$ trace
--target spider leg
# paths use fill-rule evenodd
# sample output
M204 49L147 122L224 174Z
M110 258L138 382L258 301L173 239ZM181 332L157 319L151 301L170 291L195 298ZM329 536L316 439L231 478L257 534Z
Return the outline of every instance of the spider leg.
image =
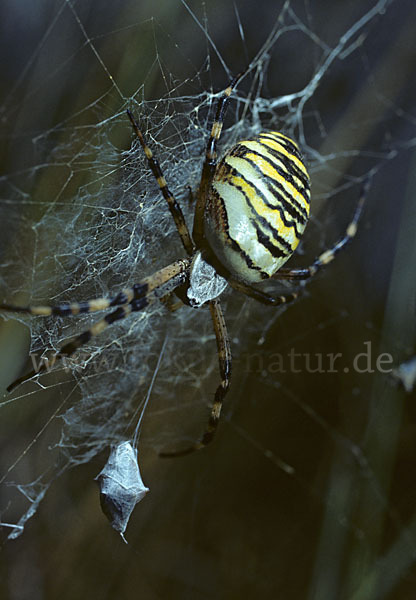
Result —
M128 304L135 300L139 300L162 285L177 274L185 271L191 262L187 259L175 261L175 262L161 269L152 275L143 279L138 283L129 288L125 288L118 294L111 298L98 298L82 302L64 303L53 306L34 306L22 307L5 304L0 304L0 311L23 313L39 316L67 316L88 313L124 305Z
M192 255L194 251L194 245L182 211L179 205L169 189L158 161L153 155L152 151L146 142L144 136L131 112L127 109L127 114L132 124L134 130L137 136L145 154L150 168L157 182L161 192L168 204L169 209L173 218L183 245L188 255Z
M161 298L160 297L160 302L172 313L181 308L184 304L182 301L176 298L174 293L172 292L168 294L167 294Z
M188 194L188 202L190 206L192 206L194 202L194 197L192 189L190 185L187 186Z
M85 331L74 339L74 340L63 346L55 357L53 363L56 361L70 356L83 345L90 341L92 337L100 333L111 324L118 320L122 319L129 315L132 311L132 304L127 304L129 305L119 307L114 311L110 313L103 319L94 324L91 328ZM15 380L7 387L7 391L10 392L14 390L17 386L35 376L43 373L48 370L50 364L41 364L37 370L33 370L27 374ZM133 301L137 303L141 301Z
M198 190L195 211L193 231L193 238L197 247L201 247L204 235L203 230L204 215L208 189L212 181L217 164L217 143L221 135L226 110L230 96L233 90L246 71L244 71L235 77L224 91L218 101L215 118L207 144L199 188Z
M289 292L286 294L277 296L273 296L259 289L253 287L243 282L230 278L229 277L228 283L236 290L264 304L275 306L291 303L298 298L300 292Z
M364 181L358 202L352 219L347 228L344 235L329 249L320 254L314 261L311 266L302 268L282 268L272 277L275 279L282 279L295 281L306 280L312 277L323 267L333 261L336 255L355 237L357 230L357 226L362 213L363 208L368 192L371 178L367 177Z
M120 306L93 325L70 342L64 345L59 351L55 357L54 361L69 357L77 351L82 346L90 341L92 337L100 334L110 325L117 321L125 318L133 312L137 312L142 310L158 299L170 293L177 287L183 284L186 278L186 271L189 261L186 259L173 264L166 268L162 269L154 274L153 279L157 280L157 285L151 282L152 277L146 278L145 291L141 296L133 298L129 303ZM8 386L7 391L11 392L15 388L22 383L48 370L49 364L42 364L37 370L33 370L29 373L17 379Z
M205 432L199 441L184 450L160 453L159 456L164 458L183 456L203 448L211 442L215 434L218 424L224 398L228 391L230 384L232 359L229 339L224 318L219 300L215 299L210 301L209 305L216 338L221 381L216 390L215 395L214 402L212 406L211 413Z

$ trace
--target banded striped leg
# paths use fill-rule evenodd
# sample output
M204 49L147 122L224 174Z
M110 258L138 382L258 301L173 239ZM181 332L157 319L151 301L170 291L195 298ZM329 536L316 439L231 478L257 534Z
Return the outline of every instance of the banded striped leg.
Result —
M188 255L192 255L194 251L194 245L182 211L179 205L169 189L158 161L154 156L150 148L146 143L145 138L131 112L127 109L127 114L132 124L134 130L144 151L150 168L157 182L161 192L168 204L169 209L173 218L183 245Z
M133 301L141 299L164 284L179 273L185 272L191 262L187 259L183 259L174 262L129 288L125 288L115 296L111 298L97 298L82 302L64 303L53 306L34 306L22 307L6 304L0 304L0 311L23 313L30 314L36 316L68 316L89 313L128 304Z
M215 434L219 420L223 402L230 386L232 358L229 339L224 318L219 300L216 299L209 302L211 315L215 332L219 362L219 366L221 381L216 390L209 420L205 432L199 441L184 450L160 453L159 456L166 458L182 456L186 455L203 448L211 442Z
M234 78L229 85L224 91L218 102L215 119L212 127L210 136L207 143L206 150L198 192L194 219L193 234L193 238L197 246L201 248L204 236L203 231L204 227L203 222L208 189L211 183L217 164L217 143L221 135L226 110L230 96L233 90L246 71L244 71Z
M138 290L135 297L117 308L67 344L63 346L55 357L55 361L70 356L82 346L90 341L92 337L100 334L110 325L119 320L123 319L133 312L141 311L156 300L170 293L186 281L186 271L190 262L188 258L171 264L157 272L132 288ZM7 309L19 312L31 312L31 314L63 314L58 312L60 306L55 307L34 307L26 309L15 307L11 307ZM48 364L42 364L38 370L34 370L11 383L6 390L10 392L22 383L48 370ZM35 312L38 308L55 310L55 312Z
M251 297L260 302L267 305L277 306L290 303L297 299L300 293L296 292L290 292L286 294L278 296L273 296L262 291L247 284L243 282L238 281L234 279L228 279L229 284L235 289L240 292Z
M358 202L352 219L348 226L344 235L329 249L320 254L314 261L311 266L302 268L282 268L272 277L275 279L282 279L295 281L306 280L312 277L323 267L333 261L335 257L356 235L358 223L362 213L364 204L367 197L371 179L371 177L367 177L364 182L361 190L360 197Z

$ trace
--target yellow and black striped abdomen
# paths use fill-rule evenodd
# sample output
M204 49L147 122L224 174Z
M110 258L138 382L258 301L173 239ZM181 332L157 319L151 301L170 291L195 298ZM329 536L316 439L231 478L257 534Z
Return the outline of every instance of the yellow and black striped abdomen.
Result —
M232 276L249 283L255 283L272 276L291 256L298 244L309 218L310 198L309 177L298 148L292 140L279 132L267 131L251 139L241 141L228 151L216 169L207 200L205 218L205 235L214 254Z

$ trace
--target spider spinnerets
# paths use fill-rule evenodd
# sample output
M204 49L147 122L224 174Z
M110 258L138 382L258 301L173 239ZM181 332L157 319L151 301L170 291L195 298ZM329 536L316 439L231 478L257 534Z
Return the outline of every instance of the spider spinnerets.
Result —
M178 456L188 454L205 446L212 440L217 427L224 398L230 386L231 368L231 350L225 322L219 300L220 295L227 285L263 303L276 306L293 301L298 296L296 291L275 297L252 285L269 278L296 281L309 279L322 267L332 261L336 254L354 237L368 187L367 179L352 219L344 234L331 248L320 254L310 266L301 268L288 268L282 267L296 249L308 220L310 198L309 177L297 145L285 135L276 131L265 131L250 139L240 141L225 153L221 161L217 164L217 143L220 138L227 104L233 89L244 73L234 79L219 98L215 118L207 144L196 201L192 234L188 228L182 210L169 189L160 167L131 112L127 113L147 159L148 164L168 205L187 256L172 263L131 287L125 288L113 297L48 306L17 307L9 304L0 304L0 310L46 316L65 316L109 309L115 309L60 349L57 358L70 356L81 346L115 322L143 309L154 301L170 298L173 292L185 304L195 307L208 303L216 338L221 382L217 387L207 427L200 439L182 450L163 452L159 456ZM15 381L8 387L8 391L47 369L43 364L37 372L33 371Z

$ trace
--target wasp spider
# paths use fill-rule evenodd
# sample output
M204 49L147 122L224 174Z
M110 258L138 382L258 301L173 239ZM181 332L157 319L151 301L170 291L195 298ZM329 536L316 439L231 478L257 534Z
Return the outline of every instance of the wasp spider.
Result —
M355 235L365 196L363 191L352 219L343 237L330 249L324 252L309 267L292 269L282 267L297 247L308 220L310 207L310 193L309 176L297 144L285 135L276 131L265 131L249 139L242 140L225 153L221 161L217 163L217 143L220 138L226 109L232 91L241 75L232 81L219 98L215 118L207 144L196 201L192 234L189 229L181 209L168 187L160 167L131 112L126 112L146 156L148 164L167 203L187 256L174 262L129 288L123 289L114 297L48 306L17 307L6 304L0 305L1 310L48 316L67 316L108 309L115 309L60 349L57 357L67 357L110 325L134 312L142 310L155 300L167 298L173 291L187 305L195 307L208 303L215 333L219 360L220 382L216 390L209 420L205 432L196 443L182 450L162 453L161 457L184 455L207 445L212 439L216 430L224 398L230 386L231 368L231 350L219 297L228 284L237 290L266 304L276 306L293 301L297 296L296 292L281 296L271 296L254 285L269 278L297 281L309 279L323 266L332 261L334 257ZM32 372L9 385L8 391L37 374Z

